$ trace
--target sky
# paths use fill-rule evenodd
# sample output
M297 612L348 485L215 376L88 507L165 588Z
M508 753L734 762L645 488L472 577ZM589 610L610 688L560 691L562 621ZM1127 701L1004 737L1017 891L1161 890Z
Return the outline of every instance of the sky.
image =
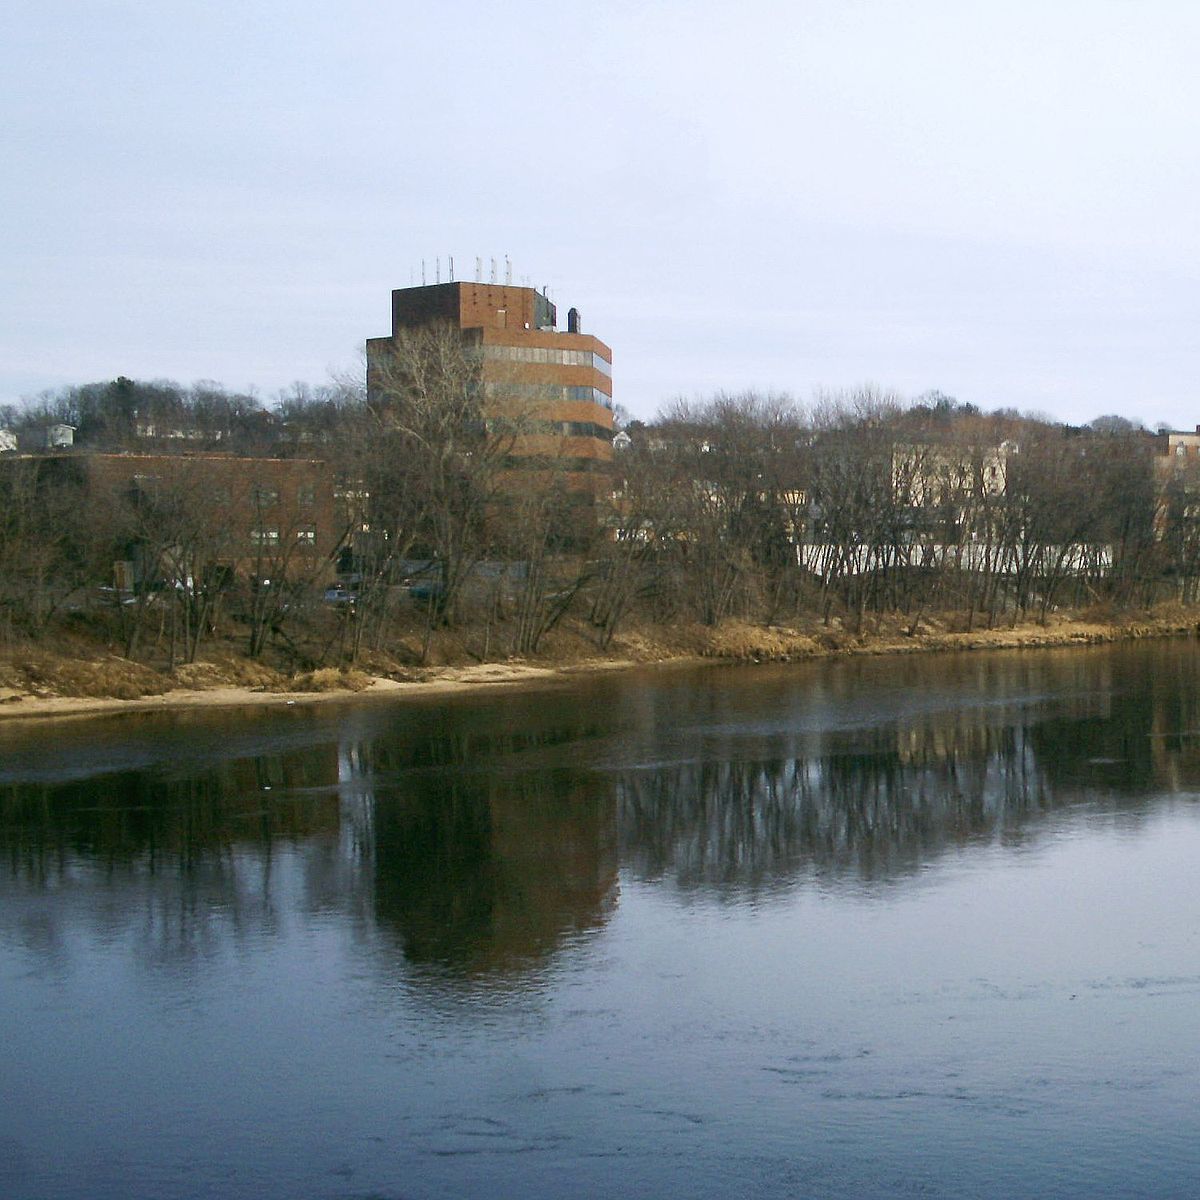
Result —
M362 371L362 341L389 332L389 290L440 277L475 278L475 262L541 289L613 348L615 400L643 419L676 397L702 398L719 391L786 391L800 401L869 384L911 398L934 389L983 408L1012 407L1078 423L1109 413L1185 429L1200 421L1200 6L1184 0L842 0L538 3L209 0L7 0L0 15L0 404L63 385L116 377L212 380L271 399L284 387Z

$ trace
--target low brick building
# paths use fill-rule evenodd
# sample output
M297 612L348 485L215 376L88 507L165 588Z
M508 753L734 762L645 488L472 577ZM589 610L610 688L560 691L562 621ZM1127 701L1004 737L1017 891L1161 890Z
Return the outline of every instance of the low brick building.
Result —
M320 460L256 458L209 454L192 455L94 454L77 452L8 458L13 467L26 462L36 471L39 488L72 488L86 507L79 525L90 525L92 537L112 537L119 585L130 589L171 573L220 568L248 575L301 574L317 579L332 576L332 561L342 537L335 518L333 476L328 464Z

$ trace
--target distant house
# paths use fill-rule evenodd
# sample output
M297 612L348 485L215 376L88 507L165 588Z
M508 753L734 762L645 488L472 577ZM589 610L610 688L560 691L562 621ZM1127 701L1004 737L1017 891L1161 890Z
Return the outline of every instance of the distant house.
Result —
M189 441L196 442L221 440L225 432L220 429L213 430L211 433L192 426L166 425L152 421L137 419L134 426L135 436L141 440Z
M75 427L65 424L52 424L45 429L45 449L60 449L73 447L74 441Z
M18 441L17 436L13 431L6 429L0 429L0 453L7 452L15 452L18 448Z
M1007 439L996 446L982 446L971 448L951 442L925 441L897 443L892 451L892 487L895 492L905 494L910 504L917 507L933 507L960 504L974 497L997 497L1003 495L1007 484L1009 459L1018 453L1018 443Z
M1155 437L1155 452L1158 460L1157 467L1161 474L1194 465L1200 461L1200 425L1195 430L1184 431L1164 430Z
M1154 520L1156 537L1162 541L1173 529L1179 534L1194 537L1200 518L1200 425L1193 430L1161 430L1154 438L1154 467L1158 498Z

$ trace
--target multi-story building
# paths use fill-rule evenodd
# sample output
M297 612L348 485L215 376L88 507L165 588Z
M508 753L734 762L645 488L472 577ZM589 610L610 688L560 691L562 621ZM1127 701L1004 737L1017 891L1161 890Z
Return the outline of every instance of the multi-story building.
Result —
M386 375L386 356L395 352L402 331L442 324L458 330L466 342L481 349L485 413L507 417L516 414L512 452L515 467L545 466L563 472L572 489L597 491L612 462L613 415L611 349L598 339L581 332L578 311L570 309L566 332L556 329L556 307L545 295L531 288L494 284L455 282L392 291L392 335L367 340L368 389L379 388Z

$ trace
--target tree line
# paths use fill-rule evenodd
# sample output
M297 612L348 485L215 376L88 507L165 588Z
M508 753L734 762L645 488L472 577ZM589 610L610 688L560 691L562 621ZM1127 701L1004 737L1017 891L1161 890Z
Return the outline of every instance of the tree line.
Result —
M407 333L366 385L296 386L268 403L209 384L140 383L126 378L51 392L0 416L23 440L53 421L77 427L77 453L129 450L175 456L192 464L167 495L84 495L79 479L49 482L36 457L5 455L0 473L0 637L38 639L72 621L96 620L96 604L78 601L104 587L125 654L193 659L207 639L235 620L252 656L274 648L309 663L358 661L416 632L420 659L448 631L480 659L536 653L567 618L604 648L632 623L819 622L861 634L881 617L899 615L913 631L931 614L954 614L965 628L1041 618L1059 606L1144 606L1169 597L1194 603L1200 574L1200 459L1166 457L1162 437L1115 416L1077 428L1004 409L989 413L936 394L913 402L870 388L822 396L805 408L786 395L730 394L668 404L650 421L625 421L610 466L584 490L539 439L538 456L522 452L522 437L536 415L499 406L484 386L480 353L449 329ZM322 564L300 559L292 532L249 557L221 546L203 476L203 453L324 459L336 484L338 529ZM124 596L111 571L132 545L154 568ZM345 588L331 603L324 596L336 570Z

